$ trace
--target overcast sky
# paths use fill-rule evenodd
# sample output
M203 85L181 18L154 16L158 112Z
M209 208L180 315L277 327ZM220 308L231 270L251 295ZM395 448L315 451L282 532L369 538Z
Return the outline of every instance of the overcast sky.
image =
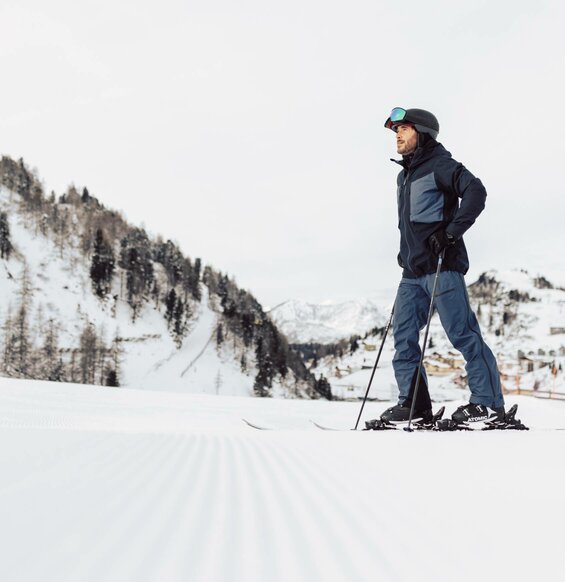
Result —
M522 267L565 283L565 186L560 170L564 158L565 114L563 7L560 1L420 1L234 0L135 0L21 0L0 5L0 61L2 76L0 127L0 151L36 167L47 189L62 193L70 183L86 187L106 205L121 210L130 221L178 242L184 252L230 274L268 306L294 297L314 301L371 296L376 290L396 287L401 273L395 262L399 237L396 211L394 134L382 126L392 106L431 109L441 122L439 141L484 182L488 192L487 208L466 236L471 262L468 281L489 268Z

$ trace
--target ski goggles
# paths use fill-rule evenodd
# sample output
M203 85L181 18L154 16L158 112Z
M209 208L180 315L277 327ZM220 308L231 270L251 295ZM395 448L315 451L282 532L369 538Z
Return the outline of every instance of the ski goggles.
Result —
M392 111L384 126L389 129L393 129L394 125L401 122L405 119L407 114L407 110L403 108L397 107L392 110Z

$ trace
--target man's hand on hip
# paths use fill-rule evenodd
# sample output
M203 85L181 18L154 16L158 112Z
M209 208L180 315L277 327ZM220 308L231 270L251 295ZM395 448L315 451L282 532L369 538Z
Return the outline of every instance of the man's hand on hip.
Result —
M433 253L438 257L444 249L455 244L455 239L452 234L447 233L445 229L440 229L432 234L428 239L428 243Z

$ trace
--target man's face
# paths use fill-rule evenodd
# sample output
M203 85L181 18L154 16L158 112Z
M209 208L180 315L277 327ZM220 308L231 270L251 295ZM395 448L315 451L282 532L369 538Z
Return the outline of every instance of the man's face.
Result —
M399 124L395 126L396 133L397 153L403 155L407 155L412 153L416 150L418 141L418 134L412 125L406 124Z

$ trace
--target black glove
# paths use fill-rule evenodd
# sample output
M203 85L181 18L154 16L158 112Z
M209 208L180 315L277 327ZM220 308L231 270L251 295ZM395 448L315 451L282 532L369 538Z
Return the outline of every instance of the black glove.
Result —
M444 230L446 229L440 229L432 234L428 239L428 243L433 253L437 256L441 254L444 249L455 244L455 237Z

